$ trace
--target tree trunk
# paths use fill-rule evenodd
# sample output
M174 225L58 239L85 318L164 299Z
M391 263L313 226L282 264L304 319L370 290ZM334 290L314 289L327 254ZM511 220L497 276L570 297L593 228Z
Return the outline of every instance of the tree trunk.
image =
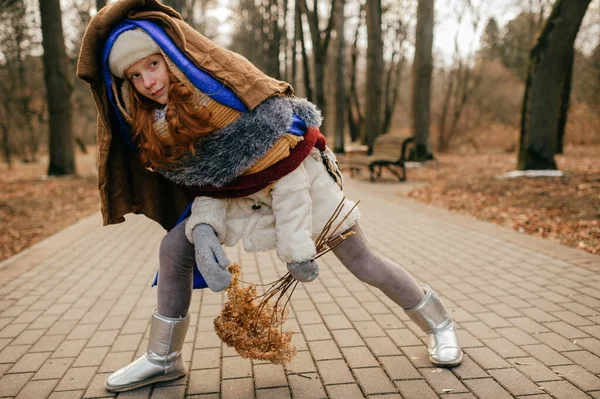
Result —
M346 100L345 79L346 75L345 70L345 38L344 34L345 18L344 12L345 4L345 0L338 0L336 4L338 9L334 11L336 16L335 27L337 34L338 45L337 64L336 104L335 123L336 121L334 151L337 153L345 153L344 144L345 116L345 104Z
M557 128L557 141L555 154L563 154L564 146L564 139L566 123L567 123L568 111L570 104L570 95L572 78L574 59L574 52L569 53L569 60L567 70L564 78L559 116Z
M297 44L300 39L301 29L301 15L297 1L294 7L294 40L292 46L292 72L291 83L293 87L298 87L297 76L297 48L298 48Z
M410 155L410 159L414 161L424 161L432 158L429 143L430 105L430 95L431 79L433 67L432 52L434 17L434 0L419 0L418 4L415 49L415 54L413 66L412 105L412 125L415 144L415 148Z
M365 143L369 148L368 153L372 154L374 143L377 137L381 132L381 108L383 93L382 87L383 69L383 45L381 23L382 25L382 19L381 0L367 0L366 6L367 10L366 15L368 42L367 57L367 100L365 113L366 115L366 132Z
M49 112L49 129L50 133L49 142L49 159L48 175L66 175L75 173L75 169L72 124L72 108L71 99L73 91L72 74L68 69L69 65L65 47L61 18L60 0L39 0L42 32L44 75L46 84L47 100Z
M302 14L299 12L300 10L299 6L297 6L297 17L296 21L299 28L299 34L301 45L301 50L303 70L303 76L305 85L306 97L309 101L314 101L314 99L310 74L310 69L309 65L308 58L304 36L304 30L302 26Z
M561 114L565 115L568 110L568 102L563 101L569 94L564 92L569 84L566 78L572 61L573 45L583 18L591 0L557 0L552 11L531 51L530 60L522 109L520 141L517 163L517 169L525 170L557 169L554 155L558 147L557 145Z
M325 66L327 58L327 52L333 27L334 12L330 13L326 29L322 32L319 27L318 2L315 0L313 3L313 11L309 10L307 5L306 0L298 0L301 12L306 15L312 41L314 76L315 74L314 84L315 96L314 100L316 104L321 110L323 115L327 115L324 82L325 84ZM339 0L332 0L331 8L333 11L336 7L335 2Z
M351 50L351 67L349 72L350 78L350 86L347 98L347 114L351 141L363 140L364 125L364 121L362 113L356 85L357 75L357 63L359 52L358 43L360 28L362 24L364 13L364 4L360 7L359 18L354 34L354 38Z

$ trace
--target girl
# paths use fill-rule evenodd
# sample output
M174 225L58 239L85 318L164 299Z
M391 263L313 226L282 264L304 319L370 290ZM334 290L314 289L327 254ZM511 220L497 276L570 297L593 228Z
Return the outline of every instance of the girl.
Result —
M104 7L92 20L84 36L78 67L78 76L90 83L98 111L99 183L105 224L121 222L124 214L132 211L145 214L169 230L161 242L159 257L158 305L152 315L148 349L143 356L109 376L106 386L109 391L127 391L155 382L179 378L187 373L181 351L189 323L188 308L190 303L195 261L203 279L199 281L214 291L221 291L229 285L231 277L226 267L230 264L221 245L235 245L240 239L247 251L275 250L294 278L303 282L314 281L318 273L313 240L343 198L341 177L333 156L318 129L322 119L315 107L307 101L294 98L289 85L266 76L241 56L218 47L185 24L177 13L155 1L123 0ZM355 232L332 252L359 279L378 288L404 309L409 317L428 334L429 361L439 366L454 366L461 362L462 356L452 318L434 292L425 285L420 286L402 267L374 252L367 242L357 222L361 214L354 208L340 230ZM185 203L191 201L191 212L185 212L181 224L174 223ZM344 199L342 216L349 212L355 204Z

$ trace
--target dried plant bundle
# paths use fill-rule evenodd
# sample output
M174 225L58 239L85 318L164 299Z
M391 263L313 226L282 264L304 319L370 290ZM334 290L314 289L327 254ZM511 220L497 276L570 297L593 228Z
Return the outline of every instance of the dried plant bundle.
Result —
M228 267L233 276L231 284L227 289L228 299L221 313L214 321L215 330L219 338L229 346L234 348L241 357L267 361L277 364L284 364L289 363L296 353L296 347L291 345L292 330L282 331L282 326L287 317L287 312L267 302L261 305L254 302L257 297L256 285L253 284L245 288L240 288L240 264L234 263Z
M232 282L227 289L228 299L221 313L214 321L215 331L222 341L236 349L237 353L244 358L266 360L276 364L288 364L296 353L296 348L291 345L292 330L283 331L283 325L287 317L287 305L298 283L289 273L269 284L269 288L261 295L257 295L256 284L251 284L246 288L240 288L240 276L241 270L239 264L233 264L228 268L232 274ZM336 247L355 232L337 233L337 231L360 201L347 213L334 228L333 224L343 209L343 198L315 241L316 253L313 260L318 258ZM289 290L289 295L284 296Z

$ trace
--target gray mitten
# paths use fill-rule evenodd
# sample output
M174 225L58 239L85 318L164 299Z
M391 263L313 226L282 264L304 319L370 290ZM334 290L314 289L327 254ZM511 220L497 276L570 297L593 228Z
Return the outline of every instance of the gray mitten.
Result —
M318 264L312 260L307 260L309 261L287 263L287 267L292 277L301 282L310 282L314 280L319 275L319 271Z
M225 253L213 228L207 224L200 224L194 227L192 234L195 247L195 257L197 265L209 288L215 292L219 292L225 289L229 286L231 279L231 274L226 268L231 264Z

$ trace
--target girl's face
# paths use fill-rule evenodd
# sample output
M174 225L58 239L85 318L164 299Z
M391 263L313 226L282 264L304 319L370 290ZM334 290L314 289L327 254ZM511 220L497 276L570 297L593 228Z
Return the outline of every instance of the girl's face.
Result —
M157 53L149 56L137 62L128 68L125 72L125 76L127 76L133 84L136 90L145 97L158 103L163 105L167 104L169 85L169 77L167 65L162 55Z

